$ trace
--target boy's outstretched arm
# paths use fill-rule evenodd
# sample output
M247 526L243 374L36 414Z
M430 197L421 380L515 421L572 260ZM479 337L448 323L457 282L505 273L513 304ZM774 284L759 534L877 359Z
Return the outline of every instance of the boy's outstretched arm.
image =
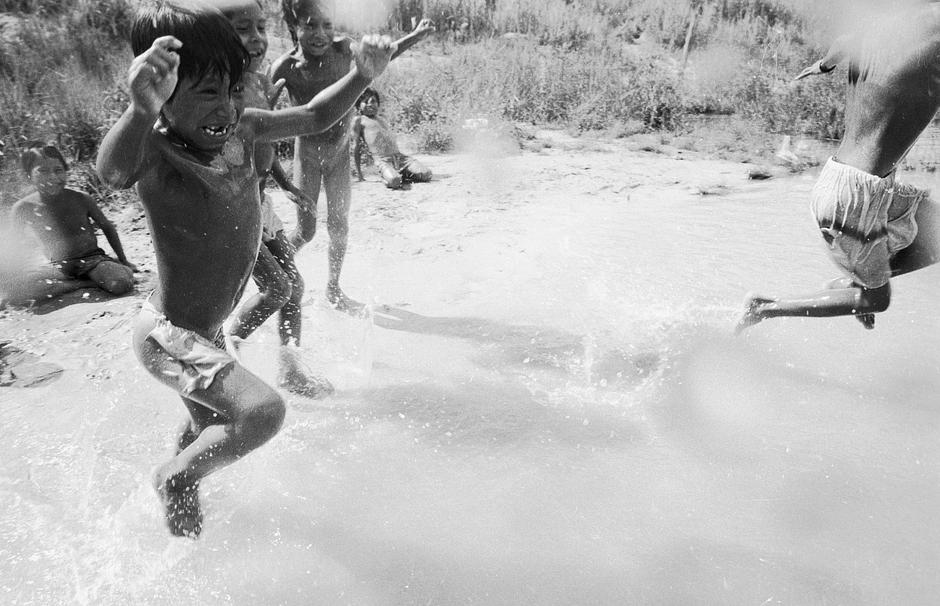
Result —
M126 188L133 184L143 163L143 144L163 106L175 89L178 79L179 56L176 52L183 44L173 36L164 36L154 41L152 47L135 58L128 71L128 79L131 101L129 106L103 139L99 151L96 166L99 177L109 185L116 188Z
M422 39L435 30L433 23L430 19L425 18L420 21L411 33L401 38L395 42L396 49L391 58L394 59Z
M125 253L118 233L112 222L108 220L94 201L89 196L86 201L88 205L88 213L93 222L99 227L109 243L119 262L136 272L136 266L127 260Z
M795 81L803 79L810 76L817 75L826 74L834 70L848 55L848 48L851 38L850 36L846 35L838 38L832 45L824 57L803 70L794 79Z
M289 199L299 207L304 210L314 210L316 206L316 201L306 194L291 182L291 178L287 175L279 161L275 158L272 163L270 174L279 187L290 195Z
M369 35L364 37L354 52L354 68L342 78L319 93L307 104L274 111L254 110L246 111L244 118L252 120L256 141L271 141L306 134L315 134L325 131L345 116L372 81L385 70L396 47L387 36Z

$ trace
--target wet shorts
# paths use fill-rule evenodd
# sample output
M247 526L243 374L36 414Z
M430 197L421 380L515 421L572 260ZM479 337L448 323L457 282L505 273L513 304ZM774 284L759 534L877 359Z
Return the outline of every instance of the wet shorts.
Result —
M918 206L929 195L925 191L897 182L893 173L883 179L830 159L824 167L812 192L811 209L834 261L859 284L868 288L878 288L887 283L891 274L891 257L914 242L918 230L915 217Z
M101 248L97 248L87 254L77 257L53 261L51 265L66 275L73 278L84 278L101 263L108 261L118 263L118 261L109 256Z
M196 390L208 388L221 370L237 360L224 349L224 342L221 333L215 343L199 335L192 331L175 326L147 300L143 304L138 321L145 323L150 329L146 337L153 340L166 352L167 356L156 364L148 366L148 370L162 380L176 384L177 389L184 397Z

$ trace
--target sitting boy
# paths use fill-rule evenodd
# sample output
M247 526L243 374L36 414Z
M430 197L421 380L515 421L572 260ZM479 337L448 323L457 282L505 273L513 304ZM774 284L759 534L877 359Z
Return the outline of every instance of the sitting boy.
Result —
M355 141L354 156L356 169L359 181L364 181L361 168L361 161L364 143L374 158L382 179L388 188L400 189L405 182L429 182L432 178L432 171L416 160L401 153L394 135L383 118L378 115L380 104L380 95L373 89L368 87L356 103L360 114L355 117L352 126Z
M17 285L16 291L5 295L13 302L48 299L82 288L97 286L111 294L124 295L134 288L133 272L136 268L126 259L118 233L90 196L66 187L68 170L67 162L55 146L36 142L27 145L20 158L21 167L36 191L16 203L12 210L13 221L18 226L29 228L39 241L54 271L27 272L27 278ZM111 258L99 247L95 231L95 225L102 231L118 259Z
M223 347L222 326L238 302L256 261L261 238L261 205L254 145L303 134L323 132L343 116L372 79L386 67L393 48L388 38L366 35L354 56L355 68L306 104L278 111L244 107L242 78L251 58L229 20L215 7L192 0L148 0L140 4L131 32L135 58L129 68L130 105L102 141L97 165L100 176L112 186L126 188L136 184L150 227L158 266L158 286L143 308L134 330L134 351L154 378L178 391L189 413L174 456L156 470L153 481L172 534L197 537L203 525L197 492L201 479L260 447L278 432L286 413L281 395L238 363Z

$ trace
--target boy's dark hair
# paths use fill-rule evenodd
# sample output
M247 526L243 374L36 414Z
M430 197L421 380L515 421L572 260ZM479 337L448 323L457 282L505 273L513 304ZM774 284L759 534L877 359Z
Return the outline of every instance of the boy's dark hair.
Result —
M178 52L180 59L178 71L179 81L188 78L198 80L211 71L229 76L230 87L236 87L251 58L229 20L216 8L199 0L147 0L141 4L132 25L131 42L134 55L140 55L151 47L153 41L162 36L171 35L180 40L182 45Z
M232 5L227 3L220 10L227 18L231 19L235 11L232 10ZM260 0L253 0L262 10L263 13L265 9L264 3Z
M381 104L380 96L378 92L374 89L370 87L367 87L360 96L357 100L355 105L357 108L365 101L370 98L375 98L377 104Z
M299 24L299 20L297 16L297 6L304 0L281 0L282 15L292 40L295 45L298 43L297 28ZM311 0L321 11L325 10L322 4L321 0Z
M26 142L24 151L20 154L20 164L23 171L28 176L32 169L44 158L57 160L61 162L65 170L68 170L68 164L60 152L54 145L40 141Z

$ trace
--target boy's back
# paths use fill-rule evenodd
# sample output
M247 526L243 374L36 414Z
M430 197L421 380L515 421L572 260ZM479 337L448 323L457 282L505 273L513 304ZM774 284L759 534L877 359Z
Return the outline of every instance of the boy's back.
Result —
M837 156L840 161L874 175L885 176L893 170L933 118L940 104L940 3L931 3L885 18L871 21L868 28L848 43L849 86L846 103L846 131Z

